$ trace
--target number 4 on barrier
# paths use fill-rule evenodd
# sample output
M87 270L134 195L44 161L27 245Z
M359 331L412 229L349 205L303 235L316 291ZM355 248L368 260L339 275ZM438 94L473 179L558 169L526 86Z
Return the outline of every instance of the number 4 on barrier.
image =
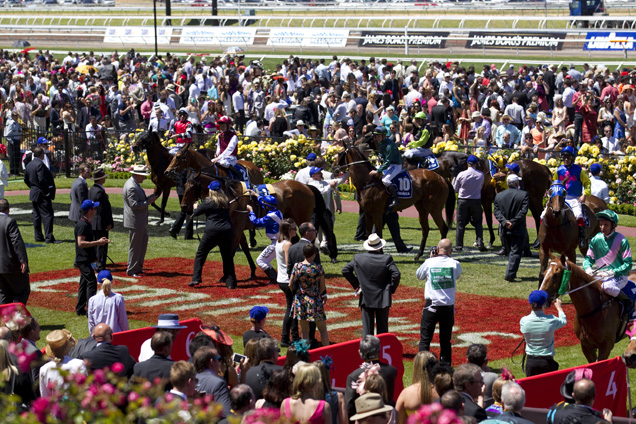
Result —
M615 371L612 371L609 381L606 393L606 396L612 396L612 398L615 398L617 391L617 389L615 381L614 382Z

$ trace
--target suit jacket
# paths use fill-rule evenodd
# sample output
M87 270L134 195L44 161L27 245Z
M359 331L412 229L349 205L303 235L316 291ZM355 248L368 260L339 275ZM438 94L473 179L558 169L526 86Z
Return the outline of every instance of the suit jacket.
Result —
M25 245L15 219L5 214L0 213L0 259L0 274L18 273L21 272L21 263L24 262L28 263L28 259Z
M251 387L257 400L262 399L262 391L266 386L269 378L273 373L275 371L284 369L283 367L270 362L262 362L262 363L249 369L246 375L245 385L246 384Z
M93 230L101 230L105 231L109 225L113 228L114 224L112 213L112 208L108 196L103 187L95 183L88 191L88 198L95 202L99 202L100 204L97 208L97 212L92 221L92 226Z
M167 389L168 391L172 387L169 381L170 379L170 369L175 362L164 356L155 354L147 360L138 363L134 365L133 373L133 377L138 377L153 382L157 377L165 381Z
M503 234L507 235L524 236L526 229L526 216L529 204L529 193L523 190L510 188L497 194L494 201L494 214L502 227L504 226L506 222L511 222L513 226L510 230L503 229Z
M81 205L83 201L88 199L88 186L86 180L80 177L78 177L72 184L70 193L71 203L69 212L68 219L74 222L79 221L82 215L81 212Z
M129 377L133 374L133 368L135 364L135 360L131 356L127 346L119 345L113 345L110 343L105 342L91 350L82 354L80 358L90 362L90 370L97 370L107 367L111 368L114 363L118 362L122 364L124 368L120 375L125 375Z
M45 198L49 198L52 201L55 197L56 188L53 176L48 168L47 168L42 159L38 158L34 158L25 168L25 173L24 180L26 184L30 189L29 200L33 202L40 202Z
M197 374L198 381L197 390L198 392L202 392L214 396L214 401L221 404L224 410L223 416L226 417L231 413L231 409L228 386L226 381L211 371L206 370Z
M600 412L582 405L571 405L573 406L566 407L557 411L553 420L554 424L565 424L575 422L582 424L586 424L609 423L603 417Z
M351 386L351 382L356 382L363 371L360 367L347 376L345 392L345 402L349 418L356 414L355 401L360 395ZM397 377L397 369L390 365L377 361L373 361L374 364L379 364L380 366L379 374L384 378L387 386L387 394L391 401L391 405L394 406L394 393L395 381Z
M361 293L359 299L359 306L364 306L370 308L386 308L391 306L391 296L396 290L399 284L401 275L391 256L379 253L370 252L354 255L353 260L342 269L342 273L345 277L355 289L361 288Z
M89 336L88 338L79 339L76 345L70 352L68 356L72 358L79 358L85 353L95 348L97 343L93 338Z
M301 238L298 242L290 246L288 253L287 273L290 277L294 266L296 263L304 261L303 248L306 244L311 243L306 239ZM314 261L317 265L321 263L319 250L317 252Z
M473 401L466 393L462 392L461 394L464 402L464 407L465 415L475 417L478 422L482 421L488 418L485 410Z
M518 413L510 411L506 411L501 414L493 418L497 420L502 421L513 424L535 424L529 420L524 418Z
M124 205L123 223L125 229L138 229L147 226L148 220L148 206L147 197L144 191L138 183L132 177L127 180L123 187Z

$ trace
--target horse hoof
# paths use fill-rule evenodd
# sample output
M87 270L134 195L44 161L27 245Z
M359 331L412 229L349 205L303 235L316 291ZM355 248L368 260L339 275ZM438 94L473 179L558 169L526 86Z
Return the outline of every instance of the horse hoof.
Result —
M533 249L538 249L540 247L540 243L538 239L536 240L535 241L532 246Z
M257 241L254 239L250 239L249 246L251 248L255 248L257 245Z
M416 262L418 262L420 260L421 256L421 254L418 254L414 256L413 260Z
M258 278L255 272L251 274L249 278L251 280L256 280Z
M156 225L154 226L159 226L163 224L164 220L160 220L154 224Z

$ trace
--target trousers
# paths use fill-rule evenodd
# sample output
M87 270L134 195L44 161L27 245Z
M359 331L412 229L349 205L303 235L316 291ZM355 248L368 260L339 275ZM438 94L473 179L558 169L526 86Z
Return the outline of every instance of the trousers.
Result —
M524 236L510 235L505 235L506 245L509 250L509 254L508 263L506 268L505 279L512 279L516 278L516 274L519 268L521 257L524 252L525 248L525 243L526 239Z
M86 312L88 299L96 294L97 286L97 280L90 262L77 262L76 264L80 271L80 278L78 292L77 304L75 309L77 313Z
M282 328L281 341L282 342L289 344L291 340L296 340L300 339L298 331L298 324L296 320L296 325L293 325L294 321L291 315L291 309L294 297L289 287L289 283L279 283L279 287L285 295L286 304L286 308L283 320Z
M137 274L143 271L143 265L147 248L148 240L147 226L142 226L141 228L135 229L129 229L129 248L127 274L130 275Z
M54 213L52 205L52 201L48 198L42 196L42 200L36 202L32 202L33 209L32 213L33 215L34 235L35 241L40 242L44 241L51 243L55 241L53 234L53 225ZM44 236L42 232L42 224L44 227Z
M0 274L0 305L19 302L26 305L30 294L29 274L19 272L12 273Z
M431 342L434 334L437 323L439 323L440 362L451 364L452 355L451 350L451 340L452 330L454 323L454 305L435 306L431 306L431 301L427 300L422 312L420 334L419 351L429 351Z
M374 335L374 328L377 330L375 334L379 334L388 333L389 307L383 308L369 308L362 305L361 310L363 330L362 338L363 338L367 335Z
M527 355L526 364L526 376L528 377L532 376L546 373L558 370L559 364L554 360L553 356L545 356Z
M107 259L108 253L108 244L104 244L103 246L96 246L97 266L97 270L98 272L106 268ZM95 240L99 240L100 238L104 237L108 238L109 234L109 230L93 230Z
M10 174L15 175L19 175L20 173L21 162L20 157L20 139L7 139L7 152L9 157L10 169Z
M231 244L229 241L233 239L234 233L234 229L229 230L215 231L205 231L196 253L192 281L195 282L202 282L202 270L209 253L214 247L218 246L221 254L223 271L223 278L230 278L236 280L233 258L234 254Z
M272 240L270 245L266 246L264 250L260 253L256 260L256 264L264 271L271 268L271 263L275 258L276 254L275 250L276 240Z
M470 223L475 227L476 241L479 244L483 244L483 236L482 217L483 211L480 199L458 199L457 204L456 240L456 247L463 247L464 234L466 225Z

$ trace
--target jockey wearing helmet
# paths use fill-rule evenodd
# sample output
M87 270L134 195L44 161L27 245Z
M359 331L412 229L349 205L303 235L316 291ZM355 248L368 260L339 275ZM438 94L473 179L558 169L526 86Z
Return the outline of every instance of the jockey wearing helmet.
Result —
M629 275L632 268L632 257L630 245L625 236L615 231L620 217L616 213L610 210L604 210L596 214L601 231L592 238L583 263L584 270L590 275L594 274L592 266L596 264L596 277L602 279L603 290L609 295L613 297L619 296L619 300L626 301L626 297L620 296L621 290L627 284Z
M583 218L581 205L585 200L585 195L591 195L591 182L586 172L578 165L573 162L577 154L572 146L566 146L561 152L561 156L564 164L558 167L553 177L555 181L560 181L564 186L567 192L566 202L576 217L580 233L580 245L584 248L586 244L585 235L585 222Z
M271 195L259 196L258 201L268 213L262 218L257 218L251 206L248 205L249 215L249 219L255 227L265 227L266 236L271 240L271 244L266 247L257 258L256 263L266 274L270 280L270 284L275 284L277 281L277 271L270 265L276 255L275 248L281 223L283 219L283 215L277 208L277 200L275 196ZM250 190L252 194L257 195L254 191Z
M232 122L231 118L227 116L221 116L217 122L218 134L218 140L216 153L216 157L212 159L212 163L219 165L227 169L236 179L241 179L234 167L237 163L238 145L238 136L231 128Z
M184 107L178 110L178 121L174 125L174 133L173 138L176 138L177 142L176 146L171 149L170 152L173 155L177 153L179 149L183 147L184 145L192 142L192 135L194 131L192 125L192 123L188 120L189 116L187 111Z
M374 140L378 146L378 153L380 158L383 162L381 166L376 170L370 171L369 176L372 177L378 174L382 174L382 182L387 188L391 196L391 200L388 206L390 212L398 203L397 191L395 187L392 183L393 178L402 171L402 160L397 145L387 137L384 127L380 126L373 130Z
M418 160L421 160L431 155L430 147L432 146L433 142L430 132L427 126L425 127L426 114L423 112L418 112L414 118L414 140L408 144L408 150L405 151L404 156L408 159L414 158Z

